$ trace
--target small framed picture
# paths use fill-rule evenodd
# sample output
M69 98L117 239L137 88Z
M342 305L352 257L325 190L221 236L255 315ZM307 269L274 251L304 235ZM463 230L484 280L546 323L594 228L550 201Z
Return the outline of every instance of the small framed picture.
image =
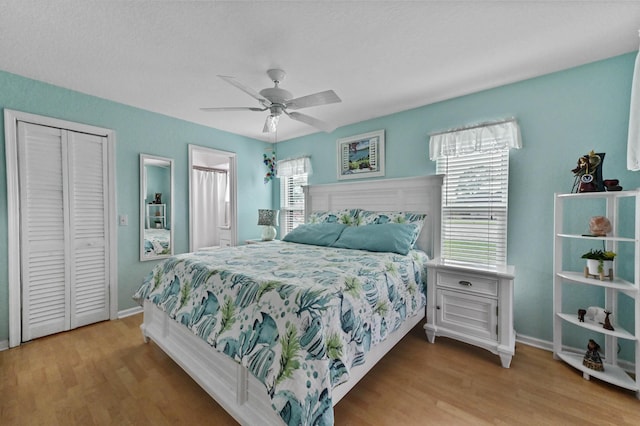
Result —
M337 180L377 177L384 176L385 140L385 134L384 130L379 130L369 133L343 138L337 140Z

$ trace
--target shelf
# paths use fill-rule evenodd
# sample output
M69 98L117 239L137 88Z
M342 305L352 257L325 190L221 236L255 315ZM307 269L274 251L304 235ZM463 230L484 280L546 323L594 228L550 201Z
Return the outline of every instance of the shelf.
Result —
M577 314L557 313L557 316L565 321L580 327L600 333L634 341L638 338L622 328L614 322L612 324L615 330L613 331L602 328L604 327L601 324L592 322L585 319L584 323L578 320Z
M634 243L637 241L633 238L623 237L612 237L592 236L576 234L568 234L560 233L556 235L559 237L566 238L581 239L597 241L608 241L625 242L629 242Z
M565 271L557 272L557 276L566 280L581 284L604 287L624 291L632 297L638 292L638 288L633 285L633 283L627 281L619 278L614 278L613 281L606 280L601 280L594 278L588 278L584 276L584 272Z
M599 192L572 193L560 194L555 194L559 198L580 198L584 199L593 198L595 199L600 198L615 198L632 197L638 195L637 191L618 191L604 192Z
M555 354L561 359L573 367L583 372L583 376L588 380L590 376L601 380L636 392L640 390L633 379L621 368L615 365L604 363L604 371L598 371L587 368L582 363L583 359L583 355L566 352L560 352Z

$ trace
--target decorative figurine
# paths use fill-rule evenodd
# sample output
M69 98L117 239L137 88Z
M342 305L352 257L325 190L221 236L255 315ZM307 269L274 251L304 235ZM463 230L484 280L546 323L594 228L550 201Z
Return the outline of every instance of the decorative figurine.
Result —
M586 313L586 320L594 324L603 324L605 319L605 312L604 308L593 306L587 308Z
M611 323L609 319L609 314L610 316L611 312L605 310L604 312L606 316L605 317L603 324L603 328L612 331L614 331L614 328Z
M619 184L619 180L617 179L605 179L603 183L606 190L607 191L620 191L623 189Z
M604 371L603 363L598 351L601 347L591 338L588 343L587 350L583 359L583 365L591 369L598 371Z
M596 236L606 236L612 229L611 223L610 223L609 219L604 216L594 216L590 218L589 224L589 228L591 235Z
M578 316L579 322L584 322L584 318L587 311L584 309L579 309L578 312Z
M592 150L589 154L584 155L579 158L577 163L577 167L571 170L575 176L572 192L576 192L580 193L585 192L591 192L604 191L605 189L602 177L602 164L604 159L605 153L596 153Z

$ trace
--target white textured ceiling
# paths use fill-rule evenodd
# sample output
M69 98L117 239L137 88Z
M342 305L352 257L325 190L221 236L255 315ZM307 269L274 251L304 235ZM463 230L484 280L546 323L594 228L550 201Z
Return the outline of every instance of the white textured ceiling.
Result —
M261 140L274 140L261 132L267 112L202 112L199 107L259 106L256 100L215 76L230 75L256 90L273 86L265 73L268 68L282 68L288 73L281 86L297 97L333 88L342 99L342 103L309 108L299 111L339 126L357 122L637 50L639 45L640 1L277 1L170 1L0 0L0 69L92 95ZM278 127L278 141L317 132L313 128L283 116Z

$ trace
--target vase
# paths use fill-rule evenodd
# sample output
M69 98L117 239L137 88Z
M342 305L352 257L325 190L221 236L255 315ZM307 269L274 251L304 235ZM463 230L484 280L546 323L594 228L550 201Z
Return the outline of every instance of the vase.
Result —
M605 260L601 261L596 259L587 259L587 264L588 274L593 275L600 276L601 271L604 276L608 276L612 275L613 264L613 260ZM602 266L599 265L602 263Z

